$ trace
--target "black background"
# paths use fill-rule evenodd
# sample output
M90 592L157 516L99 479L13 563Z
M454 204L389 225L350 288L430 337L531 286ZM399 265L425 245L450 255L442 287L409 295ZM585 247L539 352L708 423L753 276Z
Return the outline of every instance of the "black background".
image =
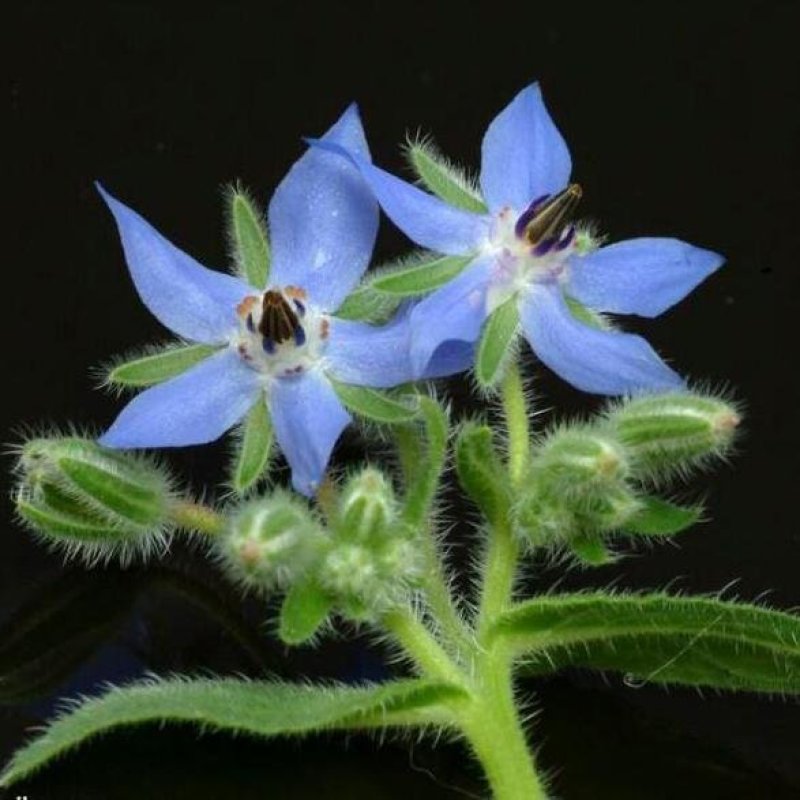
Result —
M449 156L475 168L484 127L519 89L538 78L549 107L570 146L588 213L613 240L640 235L673 235L726 254L728 265L679 306L655 322L632 323L683 372L714 387L729 387L747 406L746 432L734 463L695 481L688 497L708 492L711 521L679 542L593 572L568 574L564 585L666 586L697 592L716 591L736 580L725 596L760 597L783 609L798 603L797 436L796 298L800 289L795 194L798 131L796 17L792 3L647 4L555 7L551 4L267 4L174 9L112 3L98 9L28 3L5 12L10 68L3 307L5 438L24 425L106 426L121 403L94 390L89 368L120 352L167 337L131 290L112 220L91 187L96 178L204 264L225 267L221 187L239 177L263 203L302 149L300 136L320 134L352 99L359 101L375 160L395 172L404 169L398 145L408 131L430 131ZM0 566L0 614L8 632L42 608L52 615L51 627L28 647L45 652L28 699L0 707L0 752L10 752L60 698L138 676L143 670L325 676L347 679L384 677L380 651L363 636L289 654L270 637L263 609L250 601L244 606L196 552L178 550L162 571L69 571L15 526L7 503ZM789 798L800 792L798 707L762 698L623 687L621 682L570 674L541 684L536 739L559 796L574 798ZM275 744L146 729L92 746L22 787L30 798L225 797L464 797L481 793L480 777L457 745L376 746L367 739ZM221 480L224 445L175 453L175 465L195 483ZM592 409L597 402L536 371L541 409L569 413ZM401 253L408 243L386 223L376 260ZM339 449L343 458L355 458L364 443L351 431ZM532 577L531 584L546 589L560 576L556 571ZM459 408L468 405L465 385L449 386ZM4 668L27 655L4 652ZM470 547L458 528L459 556Z

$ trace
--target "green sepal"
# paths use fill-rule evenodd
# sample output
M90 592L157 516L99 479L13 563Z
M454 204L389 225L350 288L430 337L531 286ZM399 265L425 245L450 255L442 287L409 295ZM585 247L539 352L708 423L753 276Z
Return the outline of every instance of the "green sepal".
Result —
M375 290L367 280L356 288L343 302L335 313L336 318L380 324L388 321L402 301L402 297L391 295Z
M278 633L282 641L289 645L300 645L311 639L325 622L333 607L333 600L312 578L296 582L289 590L285 597L281 608Z
M264 398L261 395L248 414L240 429L232 466L231 485L236 493L245 494L267 473L273 448L274 432L269 412Z
M597 567L607 565L615 562L617 558L613 552L608 548L599 535L578 535L570 539L568 544L575 556L586 566Z
M379 268L368 284L376 291L400 298L413 297L429 293L449 282L460 274L473 259L473 256L439 256L431 253L423 252L395 266Z
M425 444L424 449L407 483L403 512L404 519L413 526L422 524L428 517L435 498L446 459L449 430L449 417L447 412L435 399L419 394L420 415L425 434L424 438Z
M46 499L39 500L29 493L20 491L15 498L15 506L20 517L32 527L54 541L62 537L71 542L80 542L90 544L120 538L120 532L108 520L92 517L86 508L82 506L73 498L63 493L56 487L49 487L48 491L50 496ZM69 512L66 506L71 506Z
M510 498L505 471L494 447L491 427L471 422L467 422L460 430L455 443L455 464L460 483L470 497L485 514L490 522L495 523L508 513Z
M415 418L419 412L419 405L414 395L405 395L399 398L374 389L336 382L332 382L338 397L346 407L357 415L376 422L390 425L407 423Z
M70 492L79 491L86 502L98 509L118 514L120 518L145 526L158 526L164 521L168 488L160 481L150 481L151 475L144 470L137 470L138 475L126 474L123 469L113 470L114 457L109 459L110 463L102 468L90 463L63 455L57 462L61 471L71 484Z
M234 253L237 270L243 279L253 287L260 290L267 286L271 257L264 217L250 196L240 187L231 189L228 197L229 209L229 237Z
M506 365L514 354L519 322L519 315L516 297L512 297L494 310L488 317L484 324L476 354L475 375L479 385L484 389L491 389L502 379Z
M219 350L218 346L201 344L171 344L143 355L126 358L108 369L103 379L106 385L118 388L145 388L168 380L184 372Z
M612 330L612 327L603 316L589 308L577 300L568 295L564 295L564 299L573 317L590 327L602 330Z
M108 732L147 723L162 725L166 722L189 723L200 728L272 738L279 736L302 735L315 731L377 729L388 727L450 726L454 722L451 708L465 698L464 691L452 685L417 679L410 679L360 687L307 685L233 679L190 679L172 678L113 689L100 697L86 700L53 720L44 732L17 751L0 778L0 786L6 787L22 780L86 741Z
M428 141L421 140L408 143L406 152L410 165L423 185L434 194L450 204L468 211L483 214L488 212L487 207L462 170L452 164Z
M490 635L503 639L512 649L533 659L532 669L537 672L552 671L564 666L577 666L628 673L643 682L666 683L800 695L800 616L749 604L704 597L677 597L662 593L617 595L604 592L547 596L531 599L498 617Z
M633 534L645 536L668 536L682 532L695 524L701 519L703 511L701 506L684 507L656 497L638 498L643 507L633 517L626 521L623 527L626 532Z

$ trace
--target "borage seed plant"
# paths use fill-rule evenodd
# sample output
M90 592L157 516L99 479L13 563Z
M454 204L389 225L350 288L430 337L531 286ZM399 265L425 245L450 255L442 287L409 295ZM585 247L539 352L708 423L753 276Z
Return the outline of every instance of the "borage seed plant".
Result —
M156 679L112 690L71 707L16 754L1 778L5 786L15 783L89 738L129 724L169 720L262 736L287 736L319 731L407 731L463 739L480 762L494 798L528 800L549 796L531 749L537 739L521 712L531 701L515 692L514 677L574 666L624 674L642 682L788 695L800 691L800 622L797 615L717 598L605 590L522 596L518 579L523 560L560 559L590 568L623 557L627 547L667 540L698 522L702 508L675 504L664 495L731 451L740 411L725 398L691 390L641 337L620 331L605 314L659 315L721 265L722 257L674 239L644 238L602 246L592 228L575 220L582 189L571 178L570 154L535 85L524 89L493 121L484 137L479 187L425 142L411 142L406 150L422 189L373 167L355 106L309 147L274 193L266 218L243 189L231 190L227 199L235 275L210 271L173 246L133 211L100 189L116 221L134 283L146 306L180 339L164 349L117 361L105 373L111 388L143 388L97 442L74 435L35 438L20 445L16 502L19 516L43 541L92 562L161 556L171 535L206 539L208 554L241 589L282 598L276 635L296 647L318 641L336 620L366 626L403 656L415 677L354 686L202 678ZM197 503L160 465L130 449L198 445L215 439L236 428L229 483L218 506ZM521 332L539 361L579 390L617 398L589 418L538 431L520 367L531 355L517 343ZM467 500L481 514L472 596L456 597L441 527L448 521L438 497L444 471L450 463ZM370 464L343 474L329 470L333 446L354 414L395 444L391 465ZM426 381L471 370L481 398L501 407L501 421L455 420ZM423 251L365 275L377 229L378 205ZM293 491L269 483L274 439L291 469Z

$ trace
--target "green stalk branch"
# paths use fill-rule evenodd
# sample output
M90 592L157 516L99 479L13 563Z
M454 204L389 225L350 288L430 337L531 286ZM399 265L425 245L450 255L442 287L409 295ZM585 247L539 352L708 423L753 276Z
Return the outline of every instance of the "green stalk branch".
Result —
M172 523L182 529L212 536L218 535L222 531L224 524L224 517L209 507L201 504L186 500L180 500L171 505L169 515Z

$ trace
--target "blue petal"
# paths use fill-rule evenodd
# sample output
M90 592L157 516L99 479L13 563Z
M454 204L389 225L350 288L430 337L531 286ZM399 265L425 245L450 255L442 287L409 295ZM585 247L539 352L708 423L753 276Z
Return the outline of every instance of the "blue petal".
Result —
M413 380L409 355L410 331L407 317L397 315L388 325L376 326L360 322L330 318L330 339L325 355L327 371L336 379L346 383L377 388L387 388Z
M541 361L567 382L585 392L609 395L619 395L643 391L672 390L683 386L683 380L663 362L647 342L637 335L596 329L579 322L569 310L561 291L557 286L540 284L531 288L520 303L520 316L525 335L532 348Z
M446 341L435 350L419 379L431 379L447 377L469 370L475 362L475 343L462 341Z
M602 311L651 317L657 316L683 298L724 262L723 257L713 252L698 248L676 239L662 238L638 238L603 247L584 256L575 256L570 260L568 290L571 295L589 307Z
M295 489L307 496L312 496L322 480L334 446L344 428L349 424L351 418L340 402L328 380L318 371L314 370L295 377L278 378L271 384L268 400L276 437L279 444L292 470L292 483Z
M253 291L246 284L234 277L207 269L173 245L140 216L106 192L98 182L97 188L116 220L129 269L138 293L146 306L164 325L182 337L195 341L210 344L225 342L237 326L235 308L242 298Z
M491 123L485 135L482 146L482 165L480 181L485 199L491 211L495 212L507 205L521 212L537 197L558 192L566 186L571 172L571 157L567 146L546 108L538 84L533 84L521 91L512 101Z
M427 375L429 368L436 372L436 367L431 365L431 360L438 348L445 342L458 341L470 344L478 339L482 325L487 315L486 297L493 260L490 256L475 261L454 279L419 302L411 311L411 362L415 377L420 378Z
M476 250L487 237L490 219L485 215L476 214L458 209L375 166L355 152L329 142L317 140L308 140L314 147L331 151L347 158L357 167L385 212L400 229L411 239L422 246L441 253L456 255L468 254Z
M378 209L372 194L352 166L340 158L317 148L310 148L294 165L278 187L269 205L269 222L272 250L271 283L278 286L295 285L307 290L313 302L323 310L334 311L358 282L369 262L377 233ZM370 156L356 105L351 105L322 139L350 148L368 161Z
M243 417L256 400L261 387L257 373L245 365L233 350L226 349L209 357L179 376L146 390L129 402L106 433L99 440L100 444L114 448L176 447L210 442L217 439Z

